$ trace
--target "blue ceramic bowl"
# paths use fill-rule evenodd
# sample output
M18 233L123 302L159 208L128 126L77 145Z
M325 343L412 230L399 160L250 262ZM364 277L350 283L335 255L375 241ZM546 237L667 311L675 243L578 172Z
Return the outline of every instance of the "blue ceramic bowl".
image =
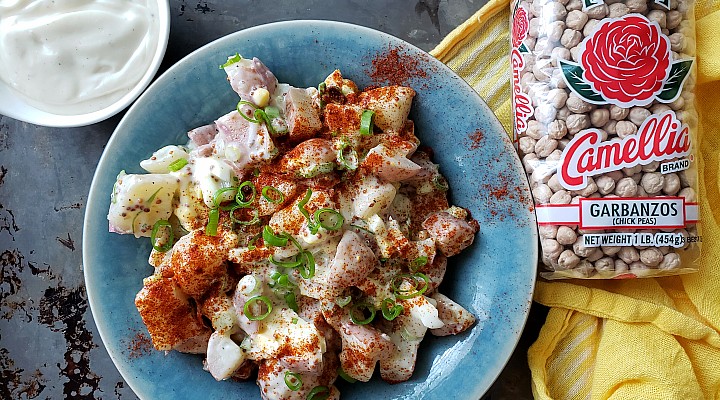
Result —
M517 343L531 304L537 258L537 236L526 177L506 133L484 102L461 78L428 54L396 38L367 28L329 21L295 21L270 24L237 32L202 47L165 72L136 102L121 121L105 149L93 180L86 209L83 244L84 270L89 301L100 335L117 368L140 399L260 399L259 391L254 382L216 381L203 369L201 356L135 350L138 333L148 335L134 306L134 296L142 288L142 279L153 272L147 261L150 250L149 241L108 233L106 217L115 178L119 171L141 172L138 163L163 145L185 143L187 130L210 122L233 109L237 99L218 66L231 54L260 58L281 81L300 87L315 86L337 67L361 87L383 84L382 74L372 73L381 59L392 51L416 61L406 65L415 71L406 83L417 91L411 115L419 138L434 149L435 160L451 184L451 202L468 208L482 226L474 245L451 260L441 291L474 313L479 319L472 329L455 337L426 337L420 348L416 369L411 380L390 386L376 377L369 383L338 384L344 399L480 399L502 370Z

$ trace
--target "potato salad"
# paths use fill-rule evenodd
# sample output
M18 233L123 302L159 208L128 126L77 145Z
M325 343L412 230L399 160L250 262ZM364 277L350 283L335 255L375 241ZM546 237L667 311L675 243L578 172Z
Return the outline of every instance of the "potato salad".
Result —
M428 332L435 336L455 335L473 326L475 316L439 291L449 258L471 245L480 227L466 209L448 204L448 183L433 160L432 149L421 146L408 117L416 91L403 85L360 89L337 69L316 87L300 88L281 83L261 61L234 55L221 66L239 99L230 112L188 132L188 143L163 147L139 164L147 174L119 174L112 194L108 217L111 232L149 238L153 247L148 262L155 268L134 300L156 350L202 354L204 369L216 379L256 380L262 399L338 399L337 379L368 382L378 368L380 378L390 383L404 382L412 376L420 343Z

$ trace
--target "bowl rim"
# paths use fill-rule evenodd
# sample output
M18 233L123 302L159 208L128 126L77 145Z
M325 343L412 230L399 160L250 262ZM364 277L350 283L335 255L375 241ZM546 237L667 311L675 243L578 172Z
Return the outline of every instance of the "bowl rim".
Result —
M152 90L165 75L170 75L177 69L182 68L181 64L196 54L204 51L220 42L253 30L269 29L279 25L286 26L308 24L336 26L344 26L374 34L380 34L388 36L397 40L419 52L423 53L436 60L441 67L457 77L457 73L448 66L418 47L389 33L368 27L347 22L334 20L301 19L278 21L247 27L217 38L190 52L171 66L158 77L128 110L127 114L131 114L136 107L140 107L140 100L149 95ZM517 346L528 321L534 291L537 279L534 273L529 277L528 286L528 291L524 293L522 318L517 321L519 330L510 345L513 350L498 359L503 366L489 376L490 383L485 391L489 390L507 365ZM139 398L144 399L145 392L137 387L136 377L129 375L118 358L121 354L116 354L106 349L115 366L132 390ZM87 232L92 224L87 212L88 206L98 201L97 197L101 195L98 181L94 175L87 200L86 212L84 217L83 232ZM102 163L108 152L118 137L118 132L123 128L127 121L124 115L111 136L101 155L98 164ZM83 259L83 271L86 283L88 278L88 252L91 246L90 239L84 234L82 243ZM501 139L513 146L505 129L481 96L477 95L479 101L487 107L495 117L493 123L505 136ZM87 297L91 311L100 307L94 300L99 297L95 292L95 288L86 287ZM107 326L95 323L104 346L104 344L109 334L106 330ZM537 264L539 253L537 246L529 246L533 265ZM528 240L532 243L539 241L537 229L533 229ZM536 221L535 212L530 212L528 222L536 228ZM474 88L461 77L458 81L477 94ZM526 174L521 174L521 178L527 183Z
M138 82L129 92L113 103L99 110L81 114L69 115L58 114L41 110L31 105L0 79L0 95L7 94L9 102L19 102L23 105L23 109L33 110L29 113L11 108L7 109L2 105L6 102L0 102L0 114L25 122L46 127L65 128L85 126L100 122L115 116L134 102L152 82L156 75L164 58L169 39L171 21L169 0L152 0L158 7L158 17L159 25L156 49L148 68Z

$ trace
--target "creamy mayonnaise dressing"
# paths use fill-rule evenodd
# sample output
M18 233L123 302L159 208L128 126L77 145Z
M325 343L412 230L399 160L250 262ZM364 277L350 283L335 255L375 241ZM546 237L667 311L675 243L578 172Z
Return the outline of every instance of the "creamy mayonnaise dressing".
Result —
M157 2L147 0L0 0L0 79L34 106L45 111L65 115L93 112L109 106L130 91L142 78L151 62L157 47L158 25L156 21L158 17Z

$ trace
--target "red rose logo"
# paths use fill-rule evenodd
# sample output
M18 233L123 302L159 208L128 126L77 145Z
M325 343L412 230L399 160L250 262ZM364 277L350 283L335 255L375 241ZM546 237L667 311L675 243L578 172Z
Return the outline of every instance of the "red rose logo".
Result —
M584 71L583 78L609 102L624 107L650 104L661 91L671 69L671 56L669 39L661 31L657 23L652 23L641 14L630 14L621 18L607 21L599 27L594 34L584 41L581 50L581 64Z
M527 12L523 7L518 7L515 13L513 18L511 38L512 38L512 48L518 48L526 37L529 29L529 21L528 17Z

